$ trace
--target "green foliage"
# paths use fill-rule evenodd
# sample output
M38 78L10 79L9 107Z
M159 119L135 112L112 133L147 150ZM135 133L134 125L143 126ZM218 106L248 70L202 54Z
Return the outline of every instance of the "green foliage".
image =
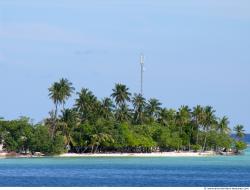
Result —
M72 146L75 147L75 148L77 152L81 151L81 147L83 147L88 146L91 140L91 135L93 130L89 123L84 123L73 129L71 133L71 138Z
M229 149L232 147L233 139L229 136L225 134L218 134L217 141L217 145L218 147L222 147L228 150Z
M83 88L78 92L73 108L64 109L65 101L70 97L74 90L71 83L66 79L62 79L58 82L53 83L49 90L49 96L55 105L55 111L50 112L50 117L45 119L43 124L39 124L35 125L31 124L28 118L23 117L17 120L8 121L0 118L0 141L3 141L4 147L6 151L24 152L41 152L48 155L55 154L59 154L67 151L80 153L87 152L102 152L109 151L132 152L149 152L158 150L163 151L178 151L187 150L194 151L209 150L222 151L234 148L237 152L246 148L245 143L241 141L244 136L244 127L239 125L234 128L238 140L234 142L230 135L229 121L227 117L218 118L215 114L215 110L209 106L203 107L199 105L191 109L187 106L182 106L177 110L161 107L161 103L156 99L149 99L148 101L140 94L136 94L132 97L126 85L120 84L116 84L112 92L111 96L100 100L88 88ZM59 105L63 108L59 114Z
M147 117L148 115L148 121L152 122L156 121L159 117L159 114L161 109L160 105L161 107L161 104L158 99L152 98L147 101L149 102L146 102L146 108L145 106L146 112ZM146 117L145 119L147 119Z
M96 96L94 96L93 92L86 88L82 88L80 92L77 92L78 98L77 98L75 103L75 107L78 112L80 116L81 121L84 122L88 121L89 122L93 122L97 119L100 114L101 107L101 103L98 101Z
M234 131L236 132L236 136L238 139L242 139L245 135L244 131L245 132L243 125L242 127L242 125L238 125L234 127Z
M132 147L136 146L137 142L137 140L134 135L132 130L130 130L130 127L128 123L123 123L120 125L121 129L121 134L124 138L124 143L126 144L122 145L121 143L121 146L125 146L123 145L130 147Z
M222 150L226 149L226 150L231 148L232 146L233 140L230 136L225 133L219 133L215 131L210 131L207 136L207 146L211 148L212 149L219 150L217 149L222 149Z
M18 146L18 142L10 135L12 134L9 134L5 136L4 139L4 149L8 151L14 151L19 152Z
M171 134L171 141L169 143L169 147L172 149L170 150L175 150L179 151L182 146L182 141L183 141L182 139L177 132L175 132Z
M31 141L32 137L33 139L33 129L31 124L29 124L29 119L24 117L23 117L18 120L6 121L1 121L2 133L2 138L4 141L4 146L5 150L10 151L22 152L26 152L30 149Z
M146 104L145 98L140 94L135 94L132 100L132 102L134 109L134 116L133 120L135 124L143 124L143 123L145 120L145 116L144 112Z
M65 101L70 97L74 90L74 87L72 87L72 83L70 82L66 79L62 78L59 82L54 82L50 88L49 89L49 96L53 101L55 105L61 104L65 104Z
M48 127L43 125L36 125L34 128L34 135L32 141L31 140L32 145L31 150L34 152L41 152L47 154L51 154L52 152L52 141L50 136L49 133Z
M114 99L118 107L119 106L126 104L127 101L131 101L130 100L131 93L129 92L129 88L125 87L127 86L123 84L116 84L114 89L112 90L113 92L111 95Z
M63 136L59 133L57 133L55 137L52 141L51 152L51 154L60 154L66 152L64 141L64 140Z
M239 152L247 148L247 144L245 142L241 141L237 141L236 140L235 145L236 152Z
M194 144L196 145L192 145L191 147L194 152L198 152L198 151L202 150L202 146L198 144Z

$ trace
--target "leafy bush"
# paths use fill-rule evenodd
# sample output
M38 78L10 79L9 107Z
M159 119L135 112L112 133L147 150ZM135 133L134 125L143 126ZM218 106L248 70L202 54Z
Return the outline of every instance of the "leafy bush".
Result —
M247 148L247 144L245 142L241 141L236 141L235 144L235 148L237 153Z
M51 154L60 154L65 152L66 150L64 142L64 137L60 134L56 134L56 135L53 141L52 142L51 150Z
M198 151L202 150L202 146L198 144L194 145L191 146L191 147L194 152L198 152Z

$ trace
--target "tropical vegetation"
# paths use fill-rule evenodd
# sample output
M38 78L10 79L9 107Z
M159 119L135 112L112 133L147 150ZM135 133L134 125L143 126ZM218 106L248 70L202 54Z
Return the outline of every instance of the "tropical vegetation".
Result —
M148 100L141 94L132 94L127 86L123 84L116 84L110 96L99 100L90 89L84 88L77 92L74 104L71 108L65 108L66 102L74 93L75 89L70 81L64 78L57 82L53 83L49 89L49 97L54 104L54 109L49 112L49 117L37 124L33 124L30 119L25 117L15 120L10 120L0 119L0 141L6 151L12 151L22 153L31 153L40 152L44 154L59 154L65 152L85 153L114 152L136 152L145 153L159 151L203 151L212 150L218 152L234 151L235 153L239 153L247 147L243 140L244 134L244 127L241 125L234 126L234 130L236 134L235 139L231 135L232 132L229 126L229 119L225 116L221 118L215 115L215 110L210 106L204 106L198 105L192 108L186 105L181 106L178 110L163 107L161 102L157 98L152 98Z

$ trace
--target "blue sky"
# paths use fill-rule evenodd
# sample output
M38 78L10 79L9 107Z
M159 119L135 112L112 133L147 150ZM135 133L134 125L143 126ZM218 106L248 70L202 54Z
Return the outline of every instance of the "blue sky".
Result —
M176 108L182 105L188 105L192 107L198 104L205 105L211 105L216 109L219 116L227 115L230 119L232 126L239 123L244 125L250 133L250 73L250 1L246 0L189 0L157 1L140 0L113 1L49 0L38 1L28 0L0 0L0 79L1 83L0 100L0 116L10 119L25 115L29 116L37 122L48 116L48 112L53 108L53 104L48 98L48 87L55 81L62 77L68 78L79 91L81 87L86 87L93 91L99 98L109 96L115 83L119 82L127 84L132 92L138 92L140 87L140 77L139 56L142 51L145 55L145 81L144 92L146 97L157 97L167 108ZM68 101L68 107L73 104L74 96Z

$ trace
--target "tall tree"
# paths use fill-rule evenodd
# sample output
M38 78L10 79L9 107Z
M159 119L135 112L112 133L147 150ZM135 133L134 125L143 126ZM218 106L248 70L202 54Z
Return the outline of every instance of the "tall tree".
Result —
M75 89L72 85L72 83L67 79L63 78L59 80L60 89L61 99L63 107L63 111L65 108L64 109L66 101L69 98L74 91Z
M178 111L177 114L177 121L180 131L180 135L182 135L183 129L183 127L185 127L190 123L191 119L191 111L189 107L187 106L181 106Z
M60 118L60 121L59 126L61 127L62 133L66 139L66 145L69 147L72 140L71 134L72 130L80 124L78 114L74 109L64 109Z
M101 102L101 115L102 115L104 119L111 119L113 117L113 113L114 105L111 99L106 97L107 98L104 98Z
M49 94L50 100L51 98L55 105L55 116L57 117L58 111L58 107L61 103L62 104L64 109L65 101L70 97L74 90L74 87L73 87L71 82L67 79L63 78L58 82L54 82L50 88L49 89Z
M54 116L54 118L52 118L52 138L54 137L54 133L55 133L57 119L58 111L58 107L61 103L63 105L63 109L66 101L71 95L71 94L74 90L73 86L72 88L72 83L70 82L66 79L62 78L59 82L54 82L50 88L49 89L49 94L50 100L51 98L55 105L55 113L50 115Z
M137 124L142 124L144 119L144 108L145 110L146 101L144 97L140 94L134 94L134 97L132 98L132 102L134 109L134 122Z
M126 85L120 84L115 84L115 88L111 90L114 92L111 95L111 97L113 97L115 101L117 106L121 107L122 105L126 104L127 101L131 101L130 100L131 93L129 92L129 88L126 87Z
M175 110L173 109L162 108L159 113L159 115L158 122L163 125L165 126L172 127L174 126L175 128L176 120L176 114L177 114Z
M63 101L61 91L61 86L59 82L54 82L50 88L49 89L49 96L51 100L52 98L52 100L55 105L55 112L54 116L57 118L58 109L59 103L60 105Z
M52 129L51 130L51 137L53 140L56 128L57 117L58 111L58 107L63 101L61 90L61 86L59 82L54 82L50 88L49 89L49 94L50 100L51 98L55 106L55 111L50 112L51 120L50 125Z
M75 106L80 115L81 121L91 120L95 119L95 118L99 111L99 106L100 106L98 101L96 97L90 90L86 88L82 88L80 92L77 92L78 97L76 100Z
M236 125L234 128L235 134L236 132L236 136L238 139L242 139L245 135L244 131L245 133L244 126L242 125Z
M193 125L195 126L196 134L196 145L198 145L199 139L199 133L200 127L202 123L202 121L204 114L204 110L202 106L198 105L197 106L193 108L192 116L193 120Z
M228 126L229 126L229 121L227 117L225 116L224 116L220 119L219 119L217 127L217 131L218 129L220 133L224 133L229 134L231 130L230 129Z
M203 127L204 133L205 133L204 136L203 151L205 151L207 140L207 134L210 129L211 129L212 125L216 122L215 111L211 106L206 106L204 109Z
M129 109L126 103L130 101L130 99L131 93L129 92L129 88L126 87L126 85L120 84L116 84L114 89L112 89L113 93L111 95L112 98L114 98L116 105L116 111L115 115L117 120L120 121L127 121L130 116Z
M191 109L187 106L181 106L178 111L176 117L177 121L177 125L179 129L179 136L182 137L186 135L183 132L183 128L186 129L187 133L187 134L189 137L188 141L190 142L188 144L189 148L190 151L190 144L192 132L193 129L191 123L190 125L191 121ZM191 129L188 128L191 126Z
M149 117L153 120L157 120L159 116L159 114L161 110L161 104L158 99L152 98L147 102L146 108L146 112Z
M127 121L129 121L131 118L131 111L128 107L128 105L124 104L122 105L116 110L115 115L116 120L120 122Z

